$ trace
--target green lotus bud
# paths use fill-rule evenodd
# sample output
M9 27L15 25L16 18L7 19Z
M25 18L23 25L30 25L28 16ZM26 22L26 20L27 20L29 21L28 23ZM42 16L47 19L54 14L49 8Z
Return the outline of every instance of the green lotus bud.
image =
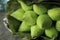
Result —
M52 21L48 15L40 15L37 19L37 25L41 28L47 28L51 27L52 23Z
M32 6L29 6L24 3L25 2L19 1L18 1L21 5L22 9L24 9L24 11L28 11L32 10Z
M53 20L60 20L60 8L54 8L49 10L48 9L48 14L52 19Z
M45 14L47 12L47 8L46 10L45 6L41 5L39 6L35 4L33 6L34 13L35 11L38 15Z
M56 28L59 32L60 30L60 21L57 21L56 24Z
M58 33L56 29L54 28L48 28L50 29L45 29L45 35L49 37L50 38L56 38L58 35Z
M30 25L34 25L36 22L37 16L35 12L31 11L27 11L24 13L23 20L24 21L28 24Z
M10 15L11 16L18 20L22 21L22 19L24 14L24 10L21 8L17 10Z
M42 35L44 30L39 28L37 25L33 25L35 26L31 26L31 37L34 38L35 38Z
M29 32L31 27L30 25L26 24L27 23L23 21L20 27L19 26L19 31L22 32Z

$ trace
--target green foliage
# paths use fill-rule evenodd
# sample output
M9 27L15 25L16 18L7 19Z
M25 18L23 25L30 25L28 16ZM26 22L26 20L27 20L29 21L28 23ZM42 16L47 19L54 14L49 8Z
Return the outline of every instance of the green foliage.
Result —
M58 8L55 8L48 10L48 14L51 18L51 19L55 21L60 20L60 8L56 7Z
M24 3L25 2L19 1L18 1L20 4L23 10L26 11L32 10L32 6L29 6Z
M60 30L60 21L57 21L56 24L56 28L59 32Z
M19 27L19 26L21 23L22 22L18 21L14 18L10 16L8 16L8 17L9 29L11 29L13 34L14 34L18 31Z
M19 31L22 32L29 32L31 27L30 25L26 24L26 22L22 22L19 28Z
M45 29L45 35L51 38L56 38L58 36L58 32L55 28L51 28L49 29Z
M50 28L52 25L52 21L49 16L45 14L46 15L42 15L38 16L37 21L37 25L41 28L45 29L46 28Z
M25 11L21 8L17 10L10 15L11 16L20 21L22 21L23 16L25 12L23 12Z
M42 1L44 1L44 0L13 0L14 1L10 0L6 6L6 14L7 16L6 17L8 18L8 25L9 25L9 29L11 29L13 34L15 34L15 35L19 35L19 37L21 37L22 38L22 40L42 40L43 39L43 40L55 40L55 38L57 38L57 35L59 37L59 34L58 34L60 32L60 7L57 7L56 5L54 6L54 5L50 5L51 4L45 3L45 4ZM42 37L42 39L39 39L40 38ZM57 22L55 23L55 22ZM57 28L55 29L55 28ZM54 23L54 24L53 23ZM45 32L44 32L45 31ZM43 36L43 37L42 36ZM38 38L38 39L37 39ZM58 40L58 39L57 40Z
M29 25L34 25L36 22L37 16L35 12L33 11L26 11L24 14L23 21L24 21ZM27 19L28 19L28 20L27 21Z
M33 7L34 13L35 11L38 15L45 14L47 12L47 8L46 7L42 5L38 5L34 4Z
M42 35L44 30L40 28L36 25L32 26L31 27L31 37L34 38L38 37Z

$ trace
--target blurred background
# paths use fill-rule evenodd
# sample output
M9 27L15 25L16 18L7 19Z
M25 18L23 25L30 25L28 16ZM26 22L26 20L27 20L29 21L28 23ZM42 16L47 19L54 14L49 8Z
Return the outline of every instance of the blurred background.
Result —
M3 20L5 17L5 6L9 0L0 0L0 40L12 40L12 37L10 36L12 36L10 31L8 31L3 22Z
M9 0L0 0L0 11L4 11L5 10L5 6Z

